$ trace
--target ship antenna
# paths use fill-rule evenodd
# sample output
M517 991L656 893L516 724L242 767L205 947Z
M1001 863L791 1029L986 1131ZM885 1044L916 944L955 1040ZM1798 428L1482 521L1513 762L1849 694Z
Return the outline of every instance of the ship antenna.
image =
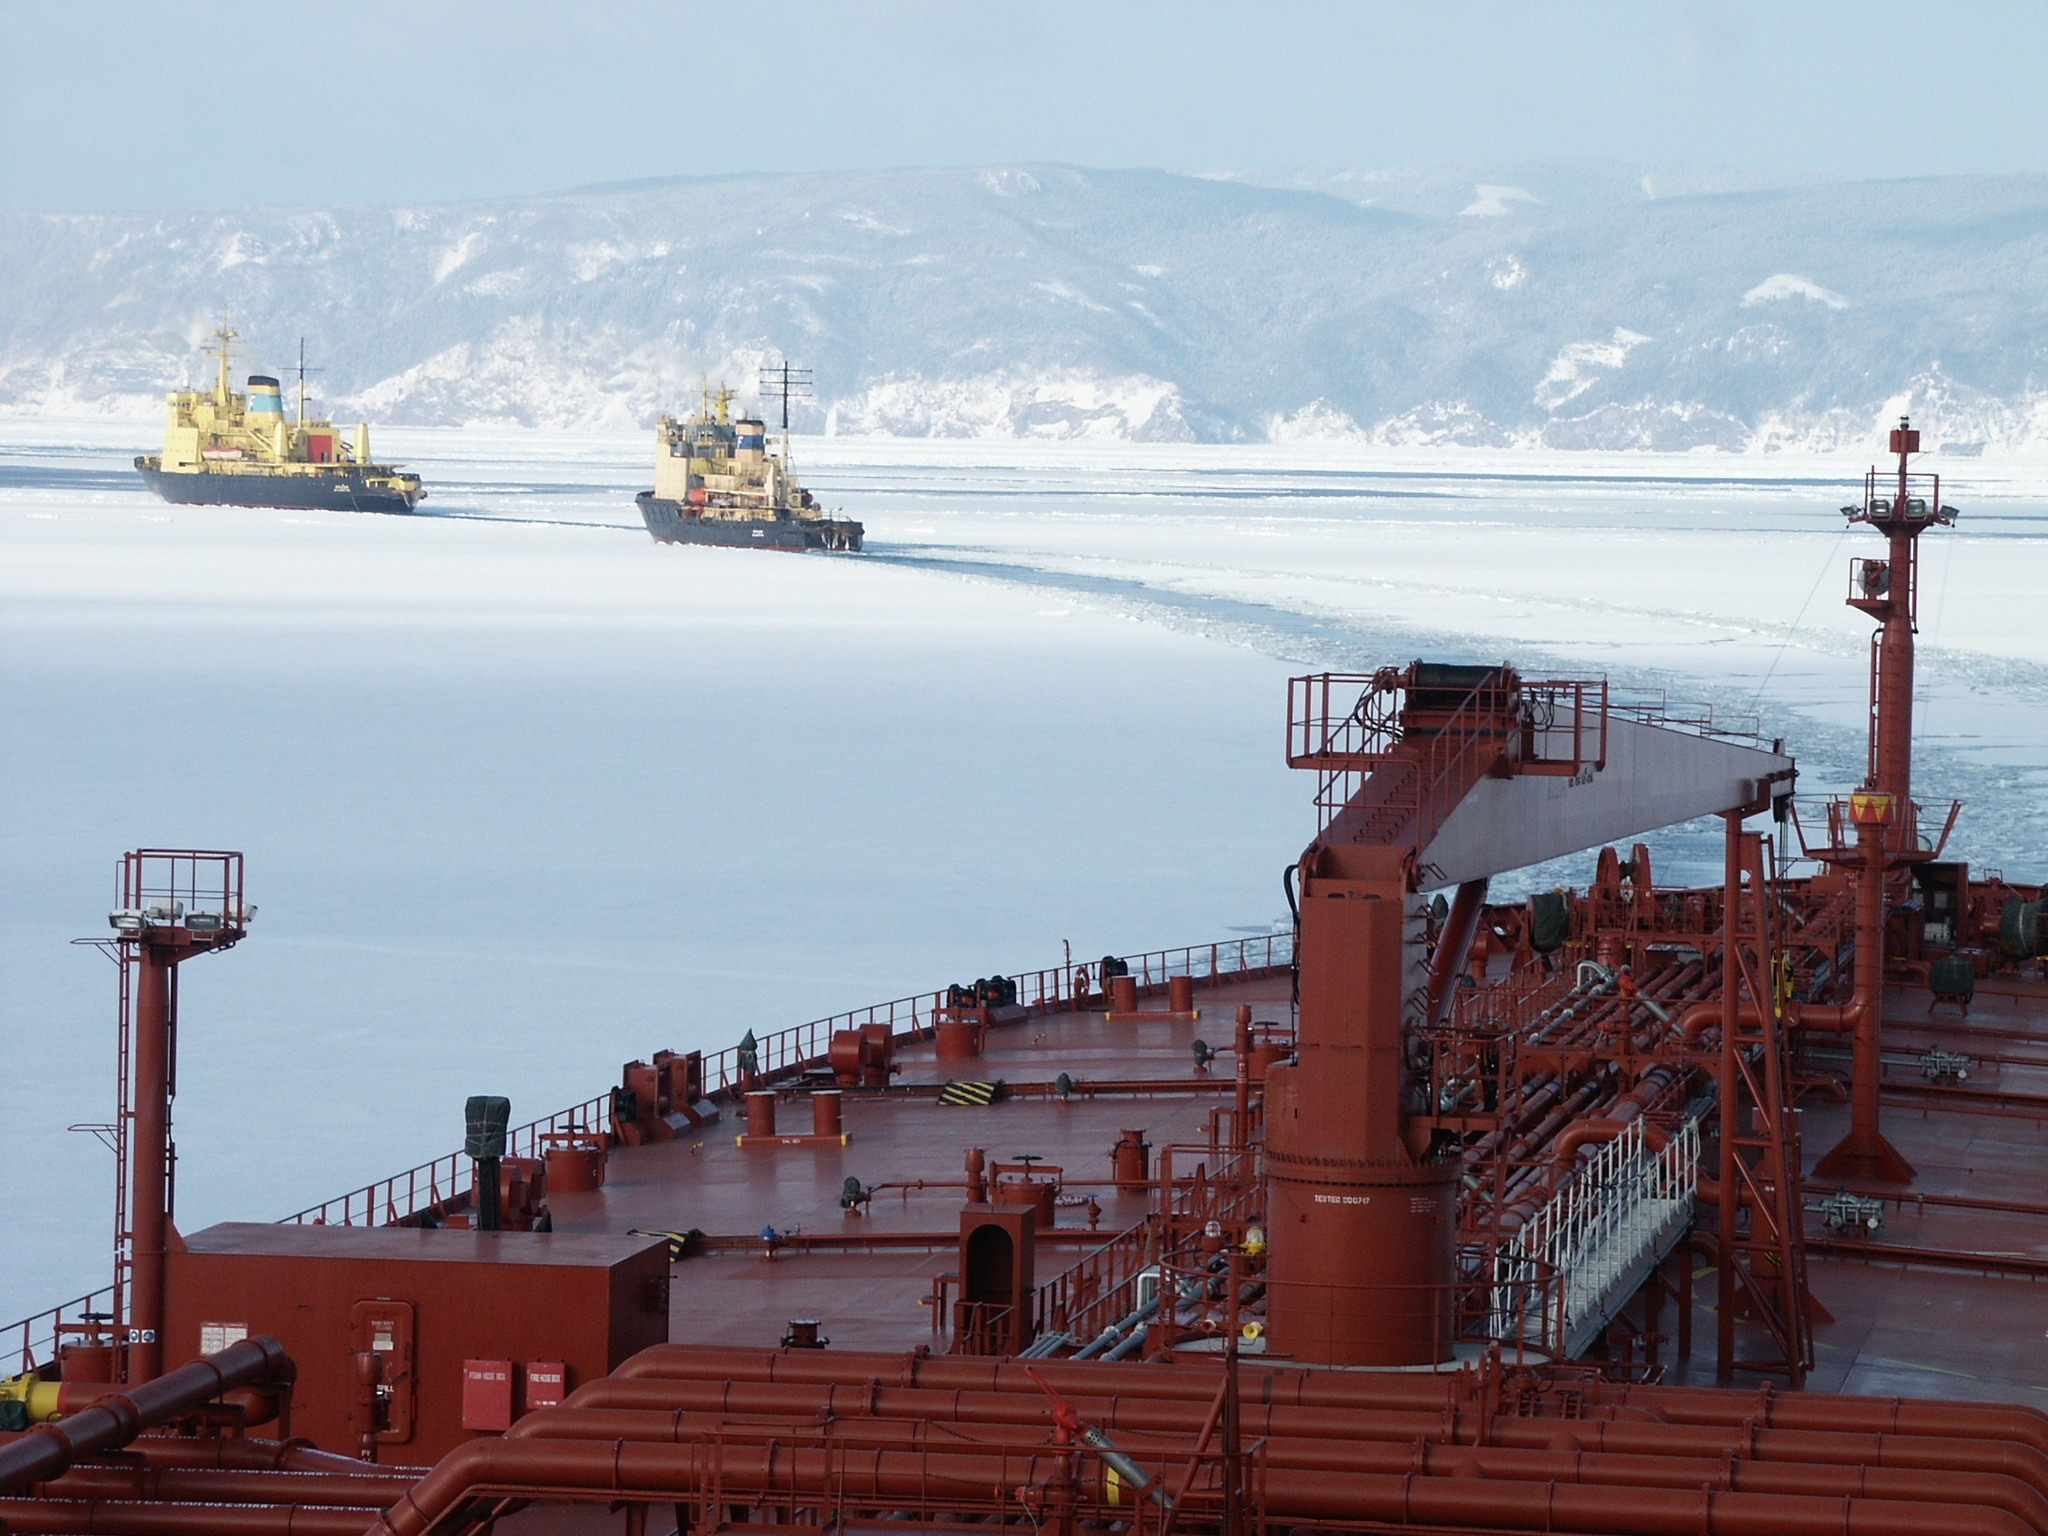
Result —
M782 461L785 478L791 476L789 428L790 424L789 408L791 399L814 398L812 369L795 367L785 358L780 364L761 369L760 388L765 399L779 392L781 404Z
M299 351L297 368L298 380L298 425L303 429L305 418L305 381L307 373L323 371L319 366L309 369L305 361L304 339L302 336L299 340Z

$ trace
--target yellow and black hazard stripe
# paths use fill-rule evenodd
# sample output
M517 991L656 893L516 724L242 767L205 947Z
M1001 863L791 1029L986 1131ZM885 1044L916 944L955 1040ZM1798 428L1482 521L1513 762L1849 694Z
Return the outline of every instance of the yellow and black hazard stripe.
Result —
M628 1235L660 1237L668 1240L668 1260L672 1263L680 1262L685 1255L692 1238L696 1234L694 1229L683 1231L628 1229Z
M936 1103L942 1106L966 1106L987 1107L996 1100L999 1084L992 1081L974 1081L960 1080L948 1082L940 1092Z

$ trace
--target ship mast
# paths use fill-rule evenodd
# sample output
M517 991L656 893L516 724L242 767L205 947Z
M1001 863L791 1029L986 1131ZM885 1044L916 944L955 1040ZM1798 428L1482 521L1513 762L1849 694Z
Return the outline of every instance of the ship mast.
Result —
M781 405L781 450L782 473L786 482L793 481L790 452L789 407L792 398L813 398L813 373L811 369L794 367L785 358L780 364L761 369L760 386L764 399L774 392L779 393Z
M1939 475L1912 474L1909 460L1920 451L1921 434L1903 417L1889 435L1889 451L1896 456L1896 480L1873 467L1866 476L1862 503L1841 508L1848 524L1865 524L1887 537L1887 558L1856 558L1847 603L1878 622L1872 636L1867 770L1862 788L1851 796L1849 810L1856 840L1837 860L1856 870L1857 900L1850 1131L1816 1166L1815 1175L1830 1179L1854 1177L1908 1183L1915 1169L1883 1136L1879 1127L1886 884L1892 870L1933 860L1939 849L1922 846L1918 807L1912 799L1912 731L1919 536L1934 525L1953 526L1957 512L1941 504Z
M228 402L230 382L229 375L230 342L239 335L229 327L224 313L220 326L211 336L219 342L218 353L208 349L206 356L217 356L219 361L218 380L215 392L215 404L224 410Z
M298 386L298 425L302 431L305 422L306 400L305 382L308 373L324 371L319 367L308 367L305 361L304 338L300 337L299 344L297 368Z

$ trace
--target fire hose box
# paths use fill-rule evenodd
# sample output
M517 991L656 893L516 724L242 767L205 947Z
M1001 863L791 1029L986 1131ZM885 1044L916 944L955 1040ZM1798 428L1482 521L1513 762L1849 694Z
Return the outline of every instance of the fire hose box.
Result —
M564 1362L557 1361L541 1362L526 1363L523 1373L523 1413L543 1408L560 1407L565 1397L567 1370Z

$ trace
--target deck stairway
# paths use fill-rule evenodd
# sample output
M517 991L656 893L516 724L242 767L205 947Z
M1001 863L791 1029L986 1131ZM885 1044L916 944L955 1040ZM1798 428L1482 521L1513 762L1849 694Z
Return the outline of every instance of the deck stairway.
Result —
M1693 1218L1699 1144L1697 1122L1690 1122L1661 1148L1651 1147L1638 1120L1598 1150L1495 1256L1494 1335L1521 1341L1563 1358L1575 1357L1591 1345L1685 1233Z

